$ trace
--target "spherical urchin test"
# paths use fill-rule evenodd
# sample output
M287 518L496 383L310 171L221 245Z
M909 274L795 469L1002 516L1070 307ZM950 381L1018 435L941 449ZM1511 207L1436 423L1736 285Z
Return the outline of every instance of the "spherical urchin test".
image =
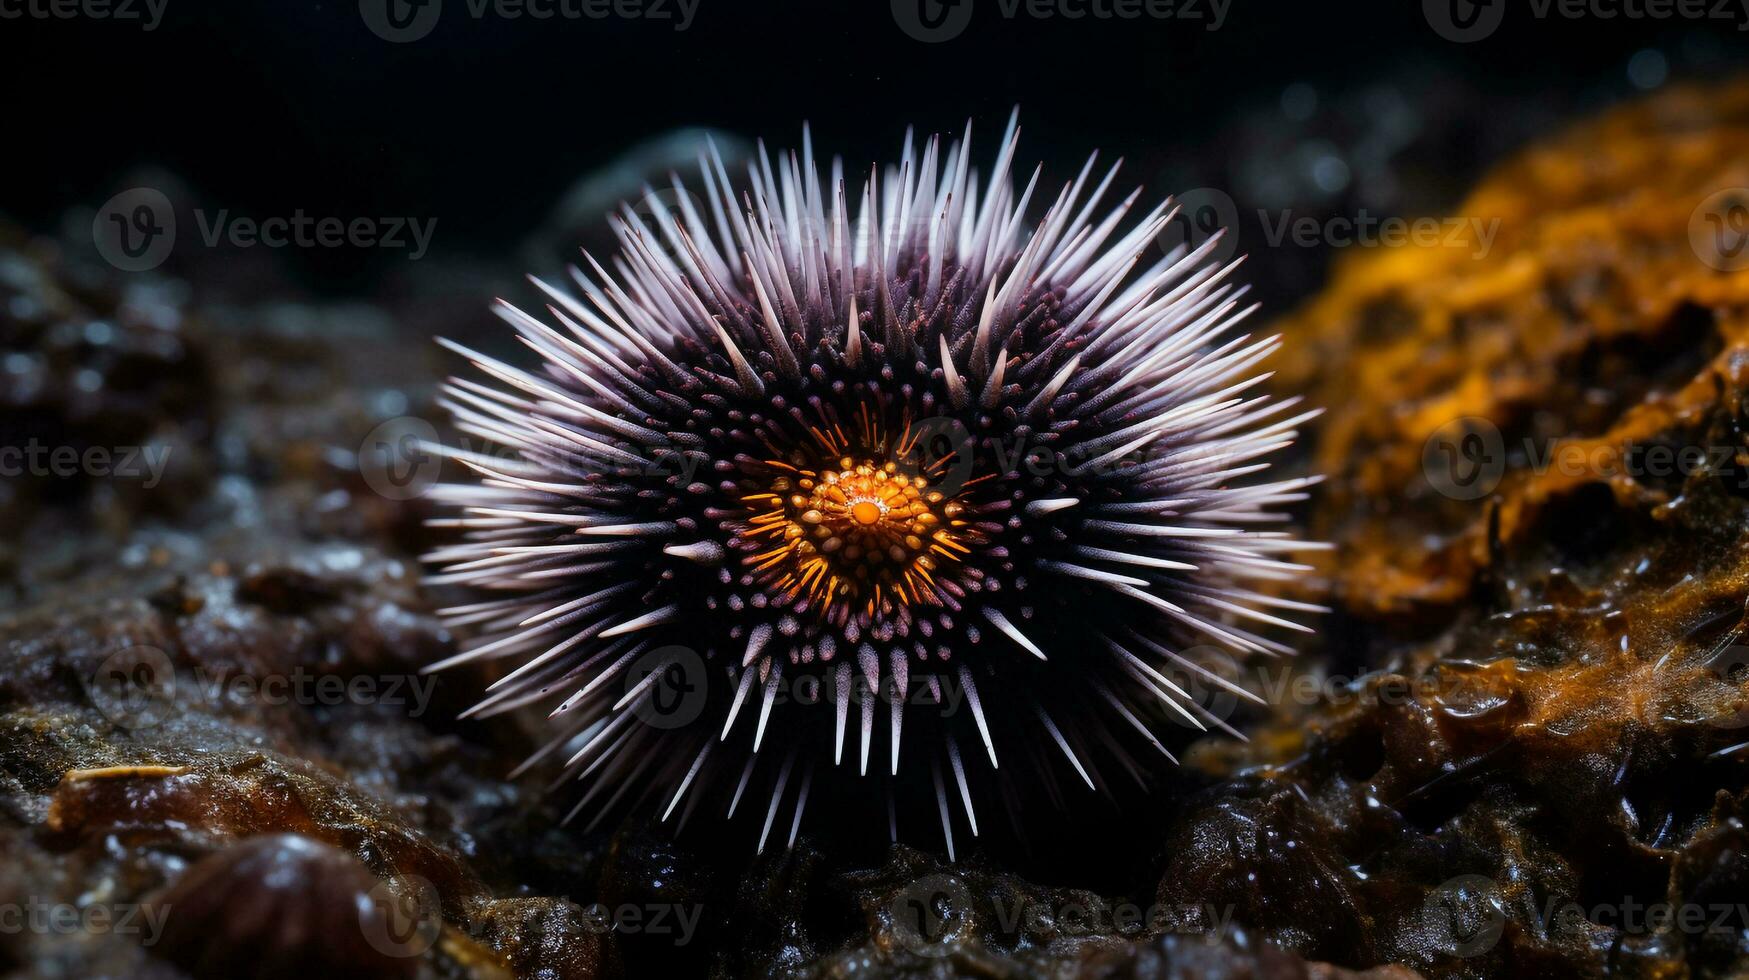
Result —
M930 141L851 195L837 160L822 181L805 134L801 156L759 157L738 189L713 151L701 161L704 201L677 189L675 209L614 219L622 249L610 271L591 258L572 274L579 295L544 284L551 324L502 302L496 310L540 358L529 371L454 346L489 378L451 381L444 400L462 432L500 451L446 450L481 479L434 490L465 538L430 555L448 582L486 594L444 614L476 639L446 663L509 662L476 715L550 706L553 738L536 758L560 754L594 815L642 802L683 823L701 803L733 812L758 798L762 848L782 806L792 843L815 777L868 781L871 804L913 786L933 795L950 851L956 822L978 831L974 800L996 791L1007 802L1025 780L1059 797L1059 776L1102 790L1115 773L1144 783L1167 718L1226 728L1171 678L1194 678L1239 693L1206 655L1289 652L1248 625L1297 628L1266 609L1315 610L1245 586L1301 572L1283 554L1304 546L1269 528L1311 481L1249 482L1310 414L1253 391L1275 342L1235 335L1241 292L1209 257L1215 241L1146 259L1172 215L1167 204L1126 222L1138 194L1100 210L1116 167L1095 180L1093 159L1030 226L1037 171L1018 194L1007 177L1017 135L1012 120L987 184L977 180L965 143Z

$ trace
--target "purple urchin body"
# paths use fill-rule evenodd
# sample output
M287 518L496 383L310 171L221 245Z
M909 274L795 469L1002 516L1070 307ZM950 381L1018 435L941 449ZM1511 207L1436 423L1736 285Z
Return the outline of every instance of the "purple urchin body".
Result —
M931 140L849 198L838 162L822 182L810 150L756 162L739 196L714 152L701 161L706 195L648 219L628 207L614 223L623 250L608 268L572 269L578 296L547 285L550 325L505 303L497 309L541 361L527 371L455 346L499 386L452 379L444 400L462 431L502 452L445 451L481 477L435 490L464 539L429 556L449 582L484 594L444 614L477 638L442 666L490 660L508 664L476 715L548 705L554 738L531 762L558 754L596 815L644 800L683 822L703 800L734 813L751 791L764 798L762 848L785 801L792 843L816 776L931 787L950 852L956 822L978 832L975 799L993 790L1011 799L1021 776L1058 795L1057 773L1100 789L1115 772L1146 783L1145 753L1170 754L1156 733L1165 720L1227 728L1183 689L1185 679L1249 697L1218 670L1234 656L1289 651L1254 628L1301 628L1267 610L1316 610L1245 586L1300 573L1283 555L1304 545L1269 527L1311 481L1249 482L1310 414L1252 391L1276 342L1236 335L1239 293L1206 244L1146 257L1172 215L1165 203L1128 222L1137 193L1101 212L1116 167L1094 182L1093 159L1030 226L1037 172L1018 195L1007 178L1017 133L1011 122L990 181L980 187L963 144Z

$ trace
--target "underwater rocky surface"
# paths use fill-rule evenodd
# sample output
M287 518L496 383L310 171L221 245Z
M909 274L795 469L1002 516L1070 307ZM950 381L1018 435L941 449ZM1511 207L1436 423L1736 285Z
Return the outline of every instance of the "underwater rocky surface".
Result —
M1298 664L1256 666L1273 711L1243 718L1250 742L1199 741L1171 795L1136 810L1101 811L1028 848L993 840L955 865L923 850L807 833L793 851L753 856L745 835L666 837L658 827L560 824L572 802L538 776L506 778L534 741L515 724L455 721L486 679L417 673L453 648L417 575L427 508L368 451L424 413L445 365L429 335L469 330L429 295L376 307L272 301L273 284L221 291L202 280L121 277L55 241L0 230L0 446L75 447L0 487L0 863L0 975L24 977L1210 977L1727 975L1749 971L1749 404L1749 256L1734 252L1749 227L1749 142L1749 86L1674 91L1612 112L1534 145L1495 170L1453 211L1477 237L1348 254L1322 292L1275 325L1289 337L1274 384L1327 407L1301 463L1329 476L1305 520L1335 546L1319 575L1334 612Z

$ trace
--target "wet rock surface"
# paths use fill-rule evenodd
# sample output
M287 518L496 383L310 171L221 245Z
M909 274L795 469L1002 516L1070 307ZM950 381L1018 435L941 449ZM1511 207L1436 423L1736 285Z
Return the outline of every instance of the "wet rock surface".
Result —
M1299 663L1250 674L1273 707L1242 719L1251 740L1198 742L1172 795L1139 810L1098 810L1047 840L985 843L956 864L919 849L839 838L826 826L791 850L752 855L745 836L560 820L574 801L509 772L533 744L521 723L457 721L489 677L418 673L455 649L432 612L446 597L420 584L416 555L434 541L412 474L385 471L372 447L408 434L443 370L423 308L206 303L199 283L105 274L71 247L0 231L0 445L74 446L76 466L0 480L0 909L0 976L813 977L1213 977L1730 975L1749 970L1749 327L1749 276L1735 262L1730 188L1749 185L1749 88L1676 91L1578 125L1499 166L1457 209L1498 229L1485 253L1435 246L1367 250L1343 260L1328 288L1278 324L1289 339L1276 384L1331 409L1307 447L1306 468L1329 475L1306 520L1336 547L1319 572L1335 611ZM139 449L138 473L86 458L91 447Z

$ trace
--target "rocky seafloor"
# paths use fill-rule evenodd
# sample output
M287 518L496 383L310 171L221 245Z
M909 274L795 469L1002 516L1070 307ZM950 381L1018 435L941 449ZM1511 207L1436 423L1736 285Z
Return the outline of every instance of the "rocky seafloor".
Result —
M427 338L473 319L484 297L342 307L240 288L218 263L176 277L119 275L53 238L0 230L0 446L43 447L37 463L0 484L0 975L26 977L941 977L1727 976L1749 971L1749 272L1740 237L1749 232L1749 176L1749 87L1675 89L1536 142L1493 170L1452 212L1491 239L1351 250L1322 291L1273 325L1288 337L1273 385L1327 407L1295 464L1329 478L1303 516L1310 534L1334 543L1312 585L1334 609L1295 664L1256 667L1272 710L1234 717L1250 739L1198 741L1169 795L1132 810L1094 809L1047 840L975 847L950 863L931 840L851 846L826 831L765 854L628 820L591 829L560 821L571 801L536 777L507 778L533 740L519 723L457 721L484 678L418 673L455 647L418 576L429 508L364 454L384 420L424 415L445 364ZM51 448L71 446L79 462L61 468Z

